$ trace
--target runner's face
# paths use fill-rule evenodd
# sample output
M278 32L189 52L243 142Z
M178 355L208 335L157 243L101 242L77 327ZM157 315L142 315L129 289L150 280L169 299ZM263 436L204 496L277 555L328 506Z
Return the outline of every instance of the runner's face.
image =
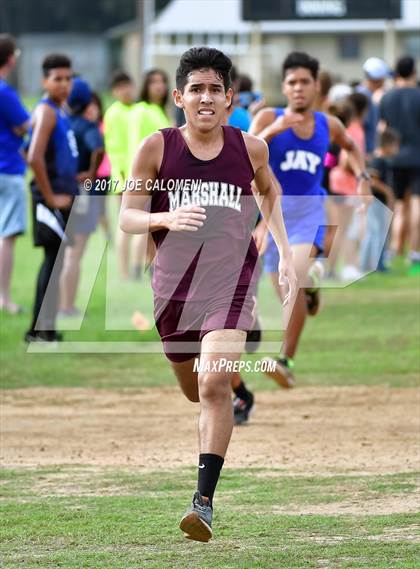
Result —
M134 85L130 81L126 81L116 85L113 89L112 92L113 95L117 100L126 105L130 105L133 103L135 95L134 92Z
M100 111L99 107L95 101L92 101L86 108L83 114L84 118L92 122L98 122L100 117Z
M148 93L150 98L152 102L160 103L163 99L166 93L167 89L167 85L164 77L159 73L154 73L150 78L148 86Z
M289 106L293 112L303 112L309 109L314 103L318 89L318 83L313 77L309 69L300 67L298 68L287 70L283 85L283 93L287 98Z
M50 98L61 103L62 102L66 101L70 94L72 82L72 71L68 68L56 68L49 71L48 76L44 78L43 85L44 88L47 92Z
M187 123L204 132L209 131L223 123L225 119L225 112L229 105L232 97L232 90L225 91L222 78L212 69L204 70L194 70L188 77L188 81L183 91L174 90L174 96L175 104L184 109Z

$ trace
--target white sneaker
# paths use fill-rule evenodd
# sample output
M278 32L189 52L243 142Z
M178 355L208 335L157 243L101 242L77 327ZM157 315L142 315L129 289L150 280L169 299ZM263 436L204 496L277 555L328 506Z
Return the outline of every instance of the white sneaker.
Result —
M352 265L345 265L341 271L340 276L342 281L354 281L359 279L363 277L365 275L358 268Z

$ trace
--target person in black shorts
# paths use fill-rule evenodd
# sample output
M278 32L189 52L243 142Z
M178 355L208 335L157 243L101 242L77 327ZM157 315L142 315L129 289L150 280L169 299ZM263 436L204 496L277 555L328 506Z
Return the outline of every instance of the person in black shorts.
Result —
M264 142L231 126L224 126L225 114L232 98L230 59L218 50L203 47L189 49L182 57L177 72L174 102L185 111L186 125L181 128L166 128L145 138L137 152L132 169L136 191L126 191L123 196L120 217L121 230L134 234L151 233L157 249L152 282L155 305L155 321L165 352L184 394L189 400L200 404L198 485L191 507L181 519L180 528L189 539L207 542L212 536L213 497L233 428L233 411L231 397L231 380L245 346L246 332L252 328L255 287L255 270L258 254L252 235L256 218L256 202L254 191L262 196L261 211L271 230L280 253L280 280L287 288L286 303L295 292L297 280L279 205L279 195L270 175L267 146Z
M33 208L34 245L44 248L44 257L37 280L32 322L24 337L27 342L38 340L50 342L60 340L62 336L55 331L60 275L63 261L64 249L60 245L72 241L66 231L66 227L74 197L78 193L77 176L78 153L75 135L71 128L68 116L64 106L70 92L72 81L71 61L65 54L50 54L43 60L42 68L44 77L43 88L46 94L35 109L33 118L34 122L28 154L28 161L34 175L31 185Z
M393 128L399 133L401 141L400 150L393 160L393 184L396 200L390 248L393 254L402 254L404 247L404 230L409 227L409 242L411 267L410 272L418 274L420 267L420 89L417 85L417 80L415 62L411 56L404 56L397 61L395 72L396 76L395 87L383 96L380 103L380 131L387 126ZM409 201L409 207L404 207L404 201Z
M68 104L71 110L70 123L75 135L79 153L77 178L79 185L79 196L73 208L71 226L73 244L66 248L63 268L60 283L60 316L74 316L80 314L75 304L79 282L81 261L85 251L90 235L95 231L98 224L101 211L101 203L105 200L104 196L97 192L95 183L96 173L104 155L104 143L97 122L89 119L92 113L92 92L90 86L84 79L78 77L73 80L72 90L68 100ZM84 185L86 181L90 182L91 189L87 191Z
M388 270L384 264L383 255L387 234L388 222L386 209L382 206L386 205L392 210L394 206L394 193L392 187L392 177L391 160L399 151L399 135L395 130L388 128L380 134L377 147L374 152L374 156L367 163L368 171L371 177L372 194L375 198L369 208L367 214L366 230L361 244L360 255L360 267L363 272L374 270L384 272Z

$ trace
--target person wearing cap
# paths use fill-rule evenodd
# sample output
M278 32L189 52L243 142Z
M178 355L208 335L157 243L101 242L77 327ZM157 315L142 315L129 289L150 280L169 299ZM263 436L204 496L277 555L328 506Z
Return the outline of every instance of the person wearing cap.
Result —
M369 100L368 110L364 121L365 141L365 145L367 158L371 158L376 146L376 134L379 117L379 109L378 105L386 78L392 75L388 66L382 58L374 57L370 57L365 62L363 66L365 77L363 83L356 88L356 90L366 95Z
M343 103L352 93L353 91L352 87L346 83L335 83L331 88L328 93L328 102L330 105L339 104Z
M21 308L11 300L10 287L14 256L14 247L17 236L23 234L26 229L26 207L24 174L26 169L25 161L21 151L24 136L29 127L29 115L12 87L7 83L6 79L16 64L19 53L12 36L5 34L0 34L0 310L13 314L21 312Z
M67 102L71 111L70 122L75 135L79 154L77 179L79 183L79 195L73 208L71 224L73 236L73 244L66 248L63 267L60 280L60 316L73 316L79 314L75 305L80 273L80 263L90 235L94 232L99 222L101 210L101 201L105 198L95 190L95 182L97 171L104 154L104 142L97 122L92 120L92 109L95 105L91 88L87 82L78 76L73 81L72 89Z
M420 90L417 84L417 78L415 62L411 56L403 56L398 60L395 70L395 87L385 94L381 101L379 111L380 123L378 128L382 131L387 127L395 129L400 137L400 150L392 160L393 172L393 184L396 201L390 244L391 254L402 253L404 249L404 234L409 232L409 255L411 263L410 274L418 275L420 270ZM405 201L409 207L404 207Z
M67 102L71 112L70 121L76 140L79 152L78 165L78 171L77 180L82 184L87 180L94 181L98 167L102 159L104 151L104 142L97 122L90 119L93 96L92 91L88 83L80 77L76 77L73 81L72 89Z

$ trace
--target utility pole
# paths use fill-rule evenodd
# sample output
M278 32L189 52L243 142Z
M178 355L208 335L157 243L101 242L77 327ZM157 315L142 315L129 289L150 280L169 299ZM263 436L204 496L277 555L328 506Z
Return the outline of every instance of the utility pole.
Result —
M151 68L153 65L154 35L152 31L152 26L155 16L155 0L137 0L137 18L140 37L142 68L143 72Z
M384 41L384 60L389 64L387 65L393 66L397 56L396 49L396 37L395 20L388 20L385 22Z

